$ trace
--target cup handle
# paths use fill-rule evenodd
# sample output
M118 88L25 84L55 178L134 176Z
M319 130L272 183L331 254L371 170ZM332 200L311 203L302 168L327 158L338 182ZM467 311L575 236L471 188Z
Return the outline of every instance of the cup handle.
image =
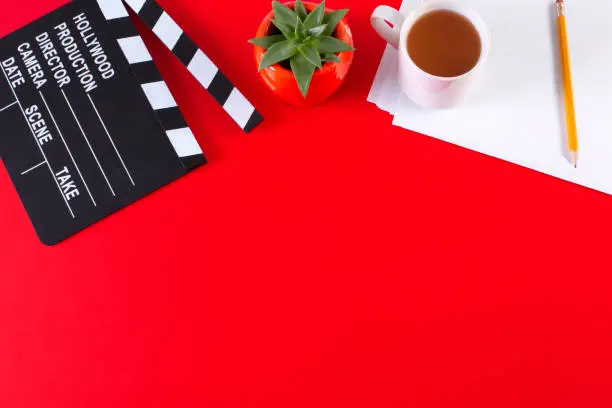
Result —
M399 48L400 36L400 32L405 18L403 14L389 6L381 5L376 8L372 14L370 21L375 31L387 42L395 48Z

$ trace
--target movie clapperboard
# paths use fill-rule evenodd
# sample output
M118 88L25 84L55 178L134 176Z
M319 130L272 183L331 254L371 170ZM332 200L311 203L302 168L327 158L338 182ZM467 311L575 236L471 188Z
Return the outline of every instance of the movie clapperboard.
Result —
M202 150L155 65L145 44L137 32L128 13L128 7L146 24L243 130L247 133L262 121L262 117L242 94L154 0L74 0L0 40L0 155L41 242L50 246L58 242L207 162Z

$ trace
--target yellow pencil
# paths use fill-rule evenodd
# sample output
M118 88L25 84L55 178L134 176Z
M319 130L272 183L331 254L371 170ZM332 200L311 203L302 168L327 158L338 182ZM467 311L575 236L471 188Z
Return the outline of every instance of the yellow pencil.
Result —
M577 168L578 154L578 140L574 100L572 82L569 49L566 25L566 9L564 0L556 0L558 27L558 35L564 93L565 113L568 142L568 148L572 165Z

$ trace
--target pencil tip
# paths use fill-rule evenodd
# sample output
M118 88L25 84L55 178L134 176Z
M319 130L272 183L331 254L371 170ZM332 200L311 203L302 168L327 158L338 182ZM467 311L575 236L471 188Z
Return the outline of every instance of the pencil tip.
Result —
M573 168L577 168L578 158L578 152L576 151L571 151L570 154L570 163L575 167Z

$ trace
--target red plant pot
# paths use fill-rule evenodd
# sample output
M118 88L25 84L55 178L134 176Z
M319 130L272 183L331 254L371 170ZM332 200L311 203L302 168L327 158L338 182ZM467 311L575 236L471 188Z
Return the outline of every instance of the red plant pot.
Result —
M322 103L336 91L346 78L354 56L353 50L338 54L341 62L336 63L330 62L325 63L322 68L315 70L306 99L303 97L291 70L285 68L278 64L269 67L259 72L260 76L265 84L279 97L289 103L299 107L311 107ZM350 27L345 19L342 19L335 30L335 37L354 47L353 38ZM272 10L264 19L258 28L256 36L260 37L268 35L272 30L273 26L271 21L275 15ZM266 50L255 45L255 59L258 66ZM311 12L318 4L315 3L303 2L306 9ZM295 1L283 3L290 8L294 9ZM326 9L326 13L334 10Z

